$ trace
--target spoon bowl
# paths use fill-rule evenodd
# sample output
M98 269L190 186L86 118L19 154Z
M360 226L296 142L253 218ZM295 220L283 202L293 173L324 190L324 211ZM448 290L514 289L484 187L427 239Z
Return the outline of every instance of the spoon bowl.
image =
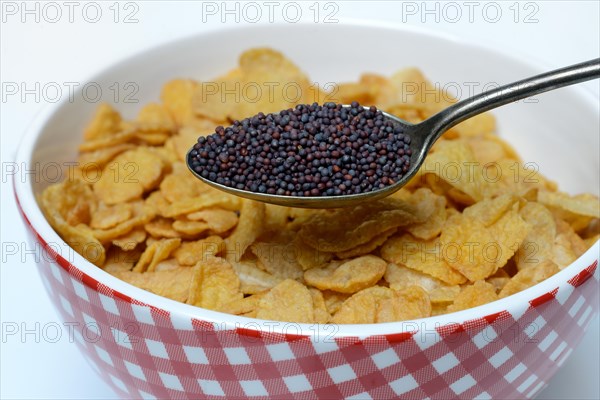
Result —
M421 132L425 126L424 122L417 124L412 124L386 112L381 111L385 118L391 120L397 125L401 126L406 134L411 137L411 149L418 149L418 152L413 150L410 161L409 169L396 182L381 189L358 194L331 196L290 196L261 193L242 190L220 184L203 177L191 167L191 148L186 157L188 168L194 176L212 187L231 194L253 200L282 206L319 209L328 208L339 208L353 206L365 201L377 200L391 195L402 187L416 174L426 155L423 145L423 139L427 137ZM343 105L344 108L350 108L350 105ZM366 111L369 107L362 106Z
M600 77L600 58L541 74L490 90L454 104L418 124L412 124L386 112L381 111L384 117L403 128L403 134L411 138L410 144L412 152L408 170L395 182L383 188L357 194L329 196L291 196L261 193L238 189L223 185L203 177L192 168L192 152L194 148L190 149L186 156L187 165L194 176L211 186L228 193L253 200L289 207L326 209L354 206L362 202L380 199L388 196L400 189L417 173L431 147L442 134L459 123L484 112L537 94ZM347 109L350 105L342 105Z

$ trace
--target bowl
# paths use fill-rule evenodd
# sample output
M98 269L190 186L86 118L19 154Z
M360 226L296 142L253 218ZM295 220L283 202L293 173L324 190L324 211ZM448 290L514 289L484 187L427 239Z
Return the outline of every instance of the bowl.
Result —
M570 266L540 284L496 302L455 313L413 321L362 325L302 324L258 320L206 310L169 300L125 283L104 272L70 249L45 220L36 199L46 186L60 180L48 171L68 171L69 162L75 159L80 133L98 104L77 97L53 105L40 114L22 140L16 160L23 170L35 168L39 173L13 179L17 201L32 240L45 250L38 267L50 298L64 319L74 324L76 343L108 384L123 398L329 398L379 399L396 398L532 398L544 388L575 347L598 310L599 241ZM89 80L103 88L135 81L139 103L158 99L161 85L173 77L211 78L234 66L239 54L247 48L267 45L283 51L319 84L355 79L365 70L387 74L406 66L419 66L431 80L455 89L505 83L542 72L541 68L509 56L430 33L379 24L352 23L331 25L275 24L221 30L190 37L130 57ZM598 100L580 88L570 87L496 110L500 134L514 144L525 160L536 163L544 174L556 180L566 192L599 192L598 130ZM132 117L140 104L124 102L116 106L127 117ZM389 51L401 45L403 57ZM455 93L463 99L469 93ZM369 49L357 54L355 48Z

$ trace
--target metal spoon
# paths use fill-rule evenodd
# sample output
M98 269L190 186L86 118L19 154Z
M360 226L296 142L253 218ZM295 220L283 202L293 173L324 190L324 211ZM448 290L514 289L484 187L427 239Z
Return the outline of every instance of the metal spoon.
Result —
M190 167L191 154L187 154L188 169L200 180L216 188L229 193L254 200L284 206L306 208L338 208L356 205L362 202L379 199L390 195L398 190L408 182L417 172L423 163L428 152L437 139L446 131L461 122L479 114L506 104L514 102L537 94L600 77L600 59L595 59L538 75L496 88L456 103L422 122L414 124L404 121L393 115L383 112L384 116L394 121L404 127L404 134L411 137L411 147L413 151L410 162L409 170L395 183L382 189L353 195L306 197L275 195L253 192L231 188L203 178Z

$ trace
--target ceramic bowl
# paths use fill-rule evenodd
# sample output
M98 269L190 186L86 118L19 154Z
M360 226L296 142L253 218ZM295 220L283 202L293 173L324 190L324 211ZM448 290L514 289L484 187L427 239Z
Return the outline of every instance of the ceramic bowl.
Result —
M502 300L456 313L408 322L358 325L313 325L257 320L210 311L169 300L127 284L104 272L67 247L43 216L35 197L51 182L31 177L14 179L16 196L32 239L47 250L38 267L50 297L64 319L84 328L76 331L77 344L108 384L124 398L279 398L283 399L496 398L531 398L541 391L578 343L598 309L598 243L567 268L542 283ZM136 82L138 104L117 103L125 117L133 117L142 103L158 100L161 84L174 77L212 78L235 66L241 51L264 44L283 51L319 84L355 79L366 70L387 75L403 67L416 66L431 80L463 97L470 95L460 88L506 83L541 72L542 68L491 50L425 32L380 25L353 23L329 25L300 24L264 25L215 31L184 39L130 57L89 80L107 88L115 82ZM528 162L533 162L566 191L598 193L599 178L598 141L598 100L580 88L570 87L496 110L500 131ZM63 166L75 159L82 130L98 103L77 99L54 104L35 120L21 143L16 162L29 167Z

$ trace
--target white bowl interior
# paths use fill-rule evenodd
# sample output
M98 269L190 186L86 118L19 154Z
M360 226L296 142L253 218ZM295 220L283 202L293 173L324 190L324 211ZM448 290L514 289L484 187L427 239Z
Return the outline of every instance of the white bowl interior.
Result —
M540 68L491 50L473 46L450 39L416 31L378 26L348 25L294 25L286 24L237 28L206 34L176 42L126 60L92 78L104 89L115 83L135 82L140 89L136 96L140 103L119 103L114 106L127 117L133 117L144 103L158 100L161 87L166 81L178 77L208 80L234 67L241 52L251 47L269 46L282 51L295 62L316 82L323 84L357 79L362 72L372 72L387 75L407 66L418 66L432 82L442 84L455 83L464 88L478 84L478 89L489 83L503 84L541 72ZM559 183L561 189L572 193L587 192L598 194L600 185L598 152L600 124L597 100L580 88L572 87L537 96L535 102L521 102L493 111L498 120L499 134L513 144L526 162L536 163L542 173ZM53 163L63 163L75 160L83 130L98 104L83 101L79 95L74 102L66 101L49 109L33 127L20 149L17 161L44 166ZM50 182L44 179L17 183L17 191L27 214L43 237L58 238L48 227L32 199L31 190L36 197ZM105 274L78 256L75 264L89 274ZM133 295L158 297L137 289ZM207 316L216 318L224 314L208 312ZM172 306L176 303L163 299ZM467 93L463 91L461 98L465 98Z

